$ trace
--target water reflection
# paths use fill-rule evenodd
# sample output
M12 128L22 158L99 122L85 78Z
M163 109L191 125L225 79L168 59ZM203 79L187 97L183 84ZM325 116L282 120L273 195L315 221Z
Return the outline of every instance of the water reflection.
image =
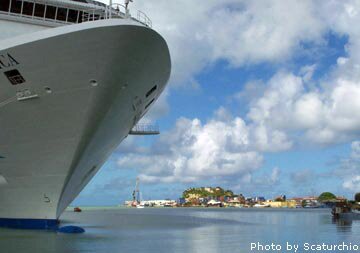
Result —
M332 218L332 223L336 225L337 231L341 233L350 233L352 230L352 225L353 221L350 219L344 219L336 218Z
M306 242L319 243L327 242L334 243L343 241L357 243L360 230L360 225L359 221L343 220L332 220L328 210L277 210L183 209L122 209L85 211L80 214L66 213L63 217L67 224L79 225L86 229L86 233L79 235L68 235L49 232L0 229L0 246L1 252L25 252L29 253L48 252L60 253L65 252L161 252L250 252L250 246L251 242L285 244L285 242L302 244Z

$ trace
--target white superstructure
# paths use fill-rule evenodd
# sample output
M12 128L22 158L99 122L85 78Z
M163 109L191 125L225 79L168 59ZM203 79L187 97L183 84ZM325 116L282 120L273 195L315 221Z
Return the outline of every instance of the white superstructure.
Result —
M154 103L163 90L169 78L171 66L168 48L163 38L151 28L151 22L143 12L138 12L134 18L120 5L109 6L89 0L2 0L0 4L0 177L0 219L15 219L57 220L62 212L79 193L100 168L113 151Z

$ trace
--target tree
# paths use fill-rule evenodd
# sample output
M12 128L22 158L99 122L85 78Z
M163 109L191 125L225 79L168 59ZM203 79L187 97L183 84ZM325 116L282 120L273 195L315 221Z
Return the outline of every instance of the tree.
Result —
M333 193L329 192L323 192L318 198L319 201L324 202L334 200L336 199L336 197Z
M211 197L218 198L216 197L226 196L231 197L235 194L230 190L224 190L223 188L219 187L214 188L210 187L200 187L198 188L190 188L184 191L183 194L183 198L187 199L188 198L191 196L193 196L193 198L206 197Z
M279 196L275 198L275 201L284 202L286 201L286 196L284 195L280 196Z
M306 200L302 200L301 205L303 208L307 205L307 201Z
M356 193L354 198L356 202L360 202L360 192L358 193Z

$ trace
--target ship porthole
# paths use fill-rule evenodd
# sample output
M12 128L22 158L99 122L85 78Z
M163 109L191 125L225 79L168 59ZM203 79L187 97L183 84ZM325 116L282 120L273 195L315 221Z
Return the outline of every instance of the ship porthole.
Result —
M92 79L91 81L90 79L90 85L94 87L98 86L98 82L96 80Z
M49 94L52 93L52 91L50 87L46 87L44 88L46 92L47 93Z

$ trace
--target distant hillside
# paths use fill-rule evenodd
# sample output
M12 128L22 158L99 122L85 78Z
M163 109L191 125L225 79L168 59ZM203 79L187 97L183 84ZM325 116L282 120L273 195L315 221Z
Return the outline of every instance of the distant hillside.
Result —
M227 196L231 197L235 195L234 194L231 190L224 190L223 188L219 187L200 187L198 188L190 188L184 191L183 194L183 198L187 199L192 198L211 197L216 197Z

